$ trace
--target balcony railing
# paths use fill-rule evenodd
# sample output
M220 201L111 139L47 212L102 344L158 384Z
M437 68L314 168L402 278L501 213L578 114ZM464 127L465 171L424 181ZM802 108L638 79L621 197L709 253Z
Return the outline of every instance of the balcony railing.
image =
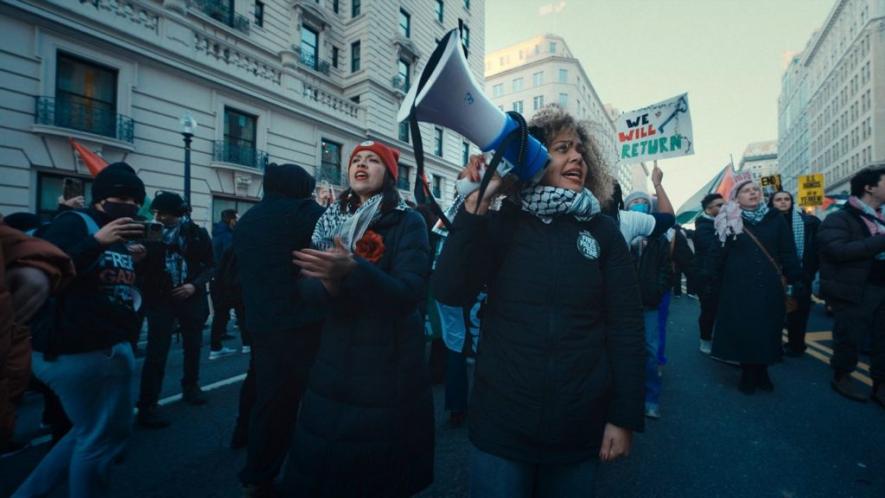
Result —
M268 158L267 154L246 143L236 143L223 140L215 141L214 160L216 161L230 163L260 170L264 170L267 164Z
M210 17L241 31L248 33L250 26L250 20L244 16L234 12L232 2L225 0L192 0L193 4L201 11Z
M318 172L316 180L320 182L326 181L333 185L341 185L341 169L339 165L327 163L321 163Z
M397 75L392 78L391 83L392 87L396 90L398 90L404 93L408 93L410 85L408 81L400 75Z
M300 50L300 48L296 50L299 55L299 59L302 65L328 76L330 72L330 63L327 61L318 59L316 54L308 53Z
M69 128L109 137L130 143L134 142L134 124L132 119L126 116L115 113L114 106L108 103L76 95L60 94L56 97L36 96L36 120L37 124Z

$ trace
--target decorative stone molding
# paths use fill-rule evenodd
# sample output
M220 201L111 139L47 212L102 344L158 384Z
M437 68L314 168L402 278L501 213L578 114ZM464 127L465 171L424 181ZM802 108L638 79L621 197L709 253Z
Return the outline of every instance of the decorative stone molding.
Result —
M100 11L105 11L130 22L131 23L142 26L156 33L159 25L159 16L153 12L138 5L136 2L124 0L91 0L88 2Z
M186 14L188 6L187 4L187 0L163 0L163 7L174 12L184 15Z
M394 44L397 48L400 57L409 60L414 63L420 58L420 52L413 41L400 35L394 40Z
M302 95L307 101L315 103L351 118L359 118L359 106L345 98L339 97L328 92L316 85L304 82Z
M272 65L239 51L235 48L206 35L195 31L194 36L194 47L197 53L203 54L217 62L223 63L245 71L259 78L270 81L276 85L281 85L281 70Z

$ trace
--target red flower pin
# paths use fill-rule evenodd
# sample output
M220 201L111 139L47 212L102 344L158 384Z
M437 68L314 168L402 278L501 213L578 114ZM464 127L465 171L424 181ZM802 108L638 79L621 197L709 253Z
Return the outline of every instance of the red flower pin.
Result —
M373 263L378 262L384 254L385 248L382 236L376 232L371 230L367 230L359 241L358 240L355 246L355 254Z

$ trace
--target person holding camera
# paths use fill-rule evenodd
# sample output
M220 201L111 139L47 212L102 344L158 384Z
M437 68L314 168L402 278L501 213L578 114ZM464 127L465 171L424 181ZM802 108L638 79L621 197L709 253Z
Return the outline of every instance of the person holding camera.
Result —
M130 434L133 410L132 383L135 372L135 360L129 339L138 326L136 312L141 300L136 284L136 263L146 255L142 248L128 243L143 236L145 227L132 221L145 197L144 185L128 163L113 163L97 174L92 187L93 204L88 210L62 213L40 232L41 237L58 247L72 258L77 276L58 296L49 299L32 323L33 373L58 395L74 427L47 454L13 496L19 497L46 496L67 477L70 497L102 497L108 495L111 464L123 448Z
M182 339L184 360L181 384L183 401L199 406L208 402L198 384L202 331L209 314L206 286L213 274L214 265L211 241L207 231L197 225L187 217L188 207L178 194L160 191L150 205L157 221L163 225L162 241L147 242L147 256L143 262L145 277L142 284L145 297L148 326L148 342L142 374L138 406L138 424L148 428L163 428L170 424L159 412L158 403L174 326L177 320Z

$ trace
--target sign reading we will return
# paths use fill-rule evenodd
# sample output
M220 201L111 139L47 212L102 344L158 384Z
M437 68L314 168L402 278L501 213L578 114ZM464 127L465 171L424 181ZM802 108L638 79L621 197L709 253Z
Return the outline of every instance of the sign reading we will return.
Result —
M616 141L619 152L619 160L623 163L632 163L694 154L692 127L687 95L686 93L641 109L621 114L616 121Z

